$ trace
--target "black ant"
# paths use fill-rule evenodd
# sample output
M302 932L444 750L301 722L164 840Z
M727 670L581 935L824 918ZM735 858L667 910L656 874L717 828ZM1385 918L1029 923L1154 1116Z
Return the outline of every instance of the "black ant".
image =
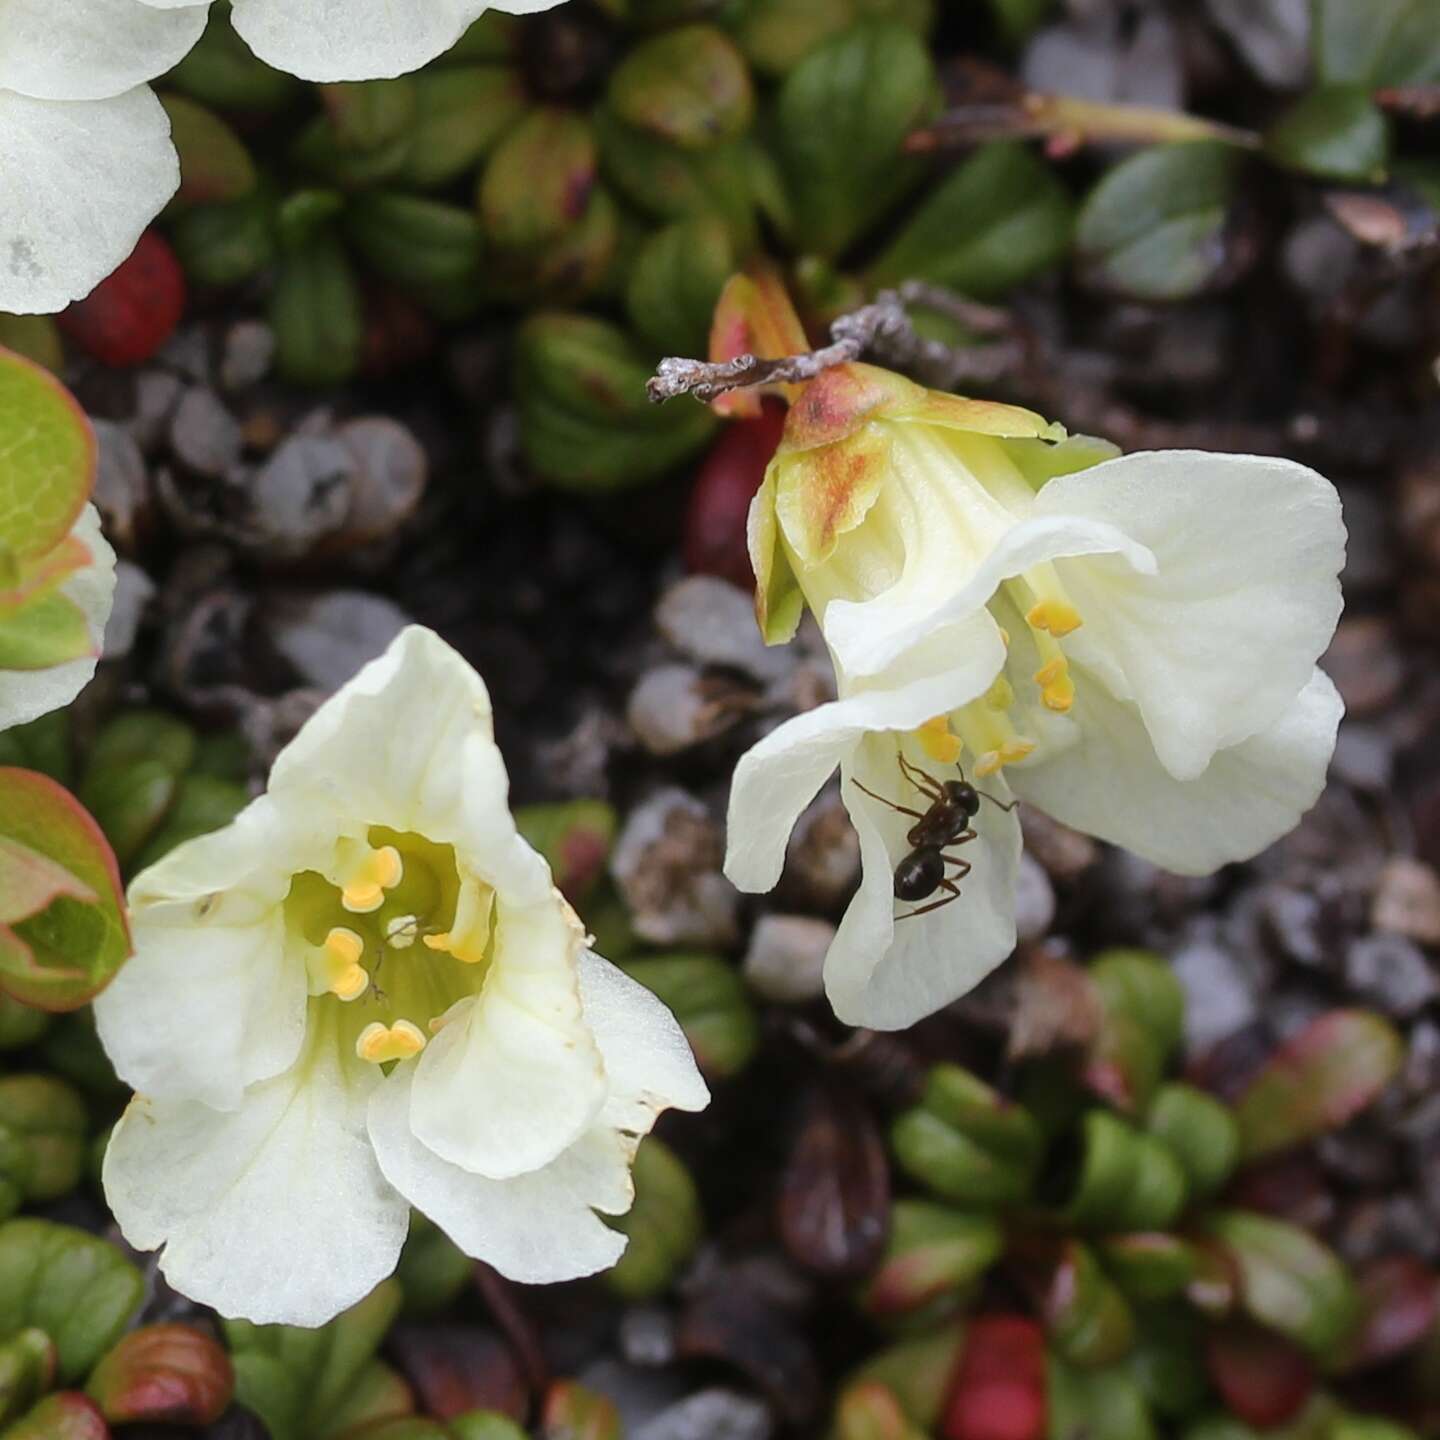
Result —
M945 851L979 838L970 823L979 810L982 797L1006 812L1013 811L1019 800L1004 804L964 779L940 782L899 754L897 758L902 774L931 801L925 813L914 810L878 795L856 779L852 782L868 796L917 821L905 836L911 850L896 864L892 891L897 899L913 902L924 900L941 888L948 892L944 898L897 916L897 920L917 917L950 903L963 893L955 882L966 877L973 867L971 863ZM947 865L957 866L955 874L947 874Z

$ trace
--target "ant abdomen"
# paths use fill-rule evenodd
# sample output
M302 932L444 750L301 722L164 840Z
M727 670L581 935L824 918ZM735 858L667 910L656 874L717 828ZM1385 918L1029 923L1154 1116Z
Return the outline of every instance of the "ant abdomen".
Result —
M924 847L913 850L899 861L894 870L893 892L896 898L907 901L917 901L931 896L940 885L945 875L945 858L937 847Z

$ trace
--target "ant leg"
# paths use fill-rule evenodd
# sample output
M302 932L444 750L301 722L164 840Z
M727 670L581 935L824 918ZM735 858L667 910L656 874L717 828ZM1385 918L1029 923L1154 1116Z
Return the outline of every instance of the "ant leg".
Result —
M962 892L950 878L941 882L941 887L949 892L945 898L931 903L896 917L897 922L904 919L915 918L940 908L951 903L956 899L960 898Z
M959 867L954 875L947 877L951 882L962 880L974 869L972 863L958 857L944 855L944 859L949 864Z
M867 795L892 809L896 811L918 819L924 818L921 813L900 805L876 793L851 776L851 783Z
M1019 801L1018 797L1007 804L1001 802L987 792L977 790L976 793L988 800L998 808L1007 813L1011 812L1018 805Z
M943 798L943 792L937 782L926 772L907 760L903 753L897 752L897 759L902 772L912 784L930 799L935 800Z

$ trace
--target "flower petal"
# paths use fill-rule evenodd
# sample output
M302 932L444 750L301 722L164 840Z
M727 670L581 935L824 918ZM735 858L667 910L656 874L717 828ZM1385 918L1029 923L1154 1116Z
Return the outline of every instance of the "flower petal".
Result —
M406 1233L409 1206L381 1175L365 1127L365 1109L380 1072L357 1062L347 1064L331 1027L317 1021L303 1060L284 1073L249 1089L239 1110L221 1113L196 1102L135 1098L112 1134L102 1172L107 1199L126 1239L140 1250L164 1246L159 1268L176 1290L229 1316L265 1323L319 1326L359 1300L394 1269Z
M0 88L35 98L67 101L103 99L119 95L168 71L193 47L206 25L206 7L163 10L132 0L6 0L0 8Z
M636 1135L648 1134L658 1114L668 1107L697 1112L707 1106L711 1096L698 1070L688 1042L671 1012L652 992L588 949L579 958L580 989L585 1019L599 1047L604 1063L609 1094L599 1117L601 1124Z
M52 312L87 294L128 256L141 233L179 187L179 169L165 112L149 90L140 87L109 99L80 102L39 101L0 89L0 132L6 140L0 169L0 310L23 313Z
M165 1100L194 1100L221 1111L240 1107L247 1086L288 1069L304 1042L306 987L304 963L286 955L284 919L279 904L290 883L274 809L262 797L222 830L184 844L136 878L130 893L134 954L94 1003L100 1037L120 1076L135 1089Z
M502 1180L484 1178L443 1160L417 1138L410 1125L416 1065L402 1063L373 1095L369 1108L369 1135L384 1177L470 1256L487 1262L509 1278L522 1283L547 1283L575 1278L611 1267L625 1248L625 1237L604 1224L595 1212L623 1213L634 1200L629 1167L635 1143L604 1127L593 1128L551 1162L533 1172Z
M1332 636L1342 606L1338 575L1344 560L1345 533L1338 496L1330 483L1308 467L1280 459L1186 451L1137 453L1053 480L1037 496L1036 514L1069 514L1116 525L1155 554L1158 570L1148 576L1107 557L1056 562L1058 572L1085 623L1067 641L1067 650L1096 670L1118 696L1135 699L1162 763L1179 779L1194 779L1215 752L1276 723L1300 691Z
M84 614L95 654L42 670L0 672L0 730L22 724L70 703L94 674L114 596L116 555L101 531L99 514L93 504L86 504L70 533L90 550L90 561L70 576L61 587L61 593L73 600Z
M1084 717L1077 743L1049 761L1022 766L1010 773L1016 793L1065 823L1129 849L1159 865L1181 874L1207 874L1227 863L1247 859L1289 831L1319 797L1344 707L1331 681L1318 669L1288 710L1269 728L1217 753L1199 777L1178 781L1157 757L1135 706L1116 700L1080 667L1073 667L1077 696L1073 714Z
M868 734L842 771L842 795L860 839L863 873L861 886L842 920L824 963L825 989L838 1018L847 1024L885 1030L904 1028L968 992L1013 951L1015 944L1015 887L1022 844L1017 818L986 801L973 822L979 838L954 852L972 864L973 870L958 882L962 895L927 914L896 921L895 916L916 908L893 897L893 868L909 850L905 835L913 820L856 790L857 780L877 794L919 810L925 808L900 772L897 755L903 745L907 758L924 770L931 764L912 740ZM1009 802L1002 783L991 783L1000 801Z
M835 599L825 611L825 635L847 673L853 676L876 674L936 626L956 621L985 606L1001 583L1032 567L1063 556L1114 554L1138 574L1154 574L1155 557L1115 525L1067 515L1044 515L1018 522L1002 537L951 596L937 607L934 588L913 590L899 601L887 597L863 603Z
M584 932L557 893L536 905L514 907L498 896L494 955L479 996L456 1006L417 1061L410 1122L418 1138L445 1161L492 1179L505 1179L539 1169L576 1142L601 1112L607 1090L601 1054L582 1013L576 963Z
M758 893L772 888L781 876L789 834L798 816L841 761L867 731L908 730L960 706L984 693L1004 665L1005 648L996 624L983 611L940 629L910 649L881 678L850 690L845 697L797 716L763 737L739 760L732 780L727 825L726 875L741 889Z
M412 0L398 6L391 0L235 0L232 13L234 28L260 59L275 67L308 80L321 82L389 78L413 71L452 47L468 27L487 7L488 0Z

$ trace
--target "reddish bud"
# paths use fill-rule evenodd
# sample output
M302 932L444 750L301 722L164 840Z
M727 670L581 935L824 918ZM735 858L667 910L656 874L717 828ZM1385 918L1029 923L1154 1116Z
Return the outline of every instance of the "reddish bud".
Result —
M689 572L719 576L746 590L754 589L755 579L747 547L747 519L750 505L780 440L787 412L780 402L767 398L758 417L736 421L725 428L701 464L688 503L684 528L684 559Z
M111 1423L145 1421L207 1425L218 1419L230 1402L234 1388L234 1373L228 1354L212 1337L184 1324L158 1324L131 1332L103 1357L90 1378L86 1390Z
M173 250L157 231L143 233L132 254L86 298L71 305L57 317L62 331L87 354L109 366L122 367L140 364L158 352L172 336L182 317L186 295L184 275Z
M954 1384L947 1400L940 1429L943 1440L1043 1440L1047 1424L1045 1343L1043 1332L1033 1321L1017 1316L996 1315L978 1318L970 1327Z

